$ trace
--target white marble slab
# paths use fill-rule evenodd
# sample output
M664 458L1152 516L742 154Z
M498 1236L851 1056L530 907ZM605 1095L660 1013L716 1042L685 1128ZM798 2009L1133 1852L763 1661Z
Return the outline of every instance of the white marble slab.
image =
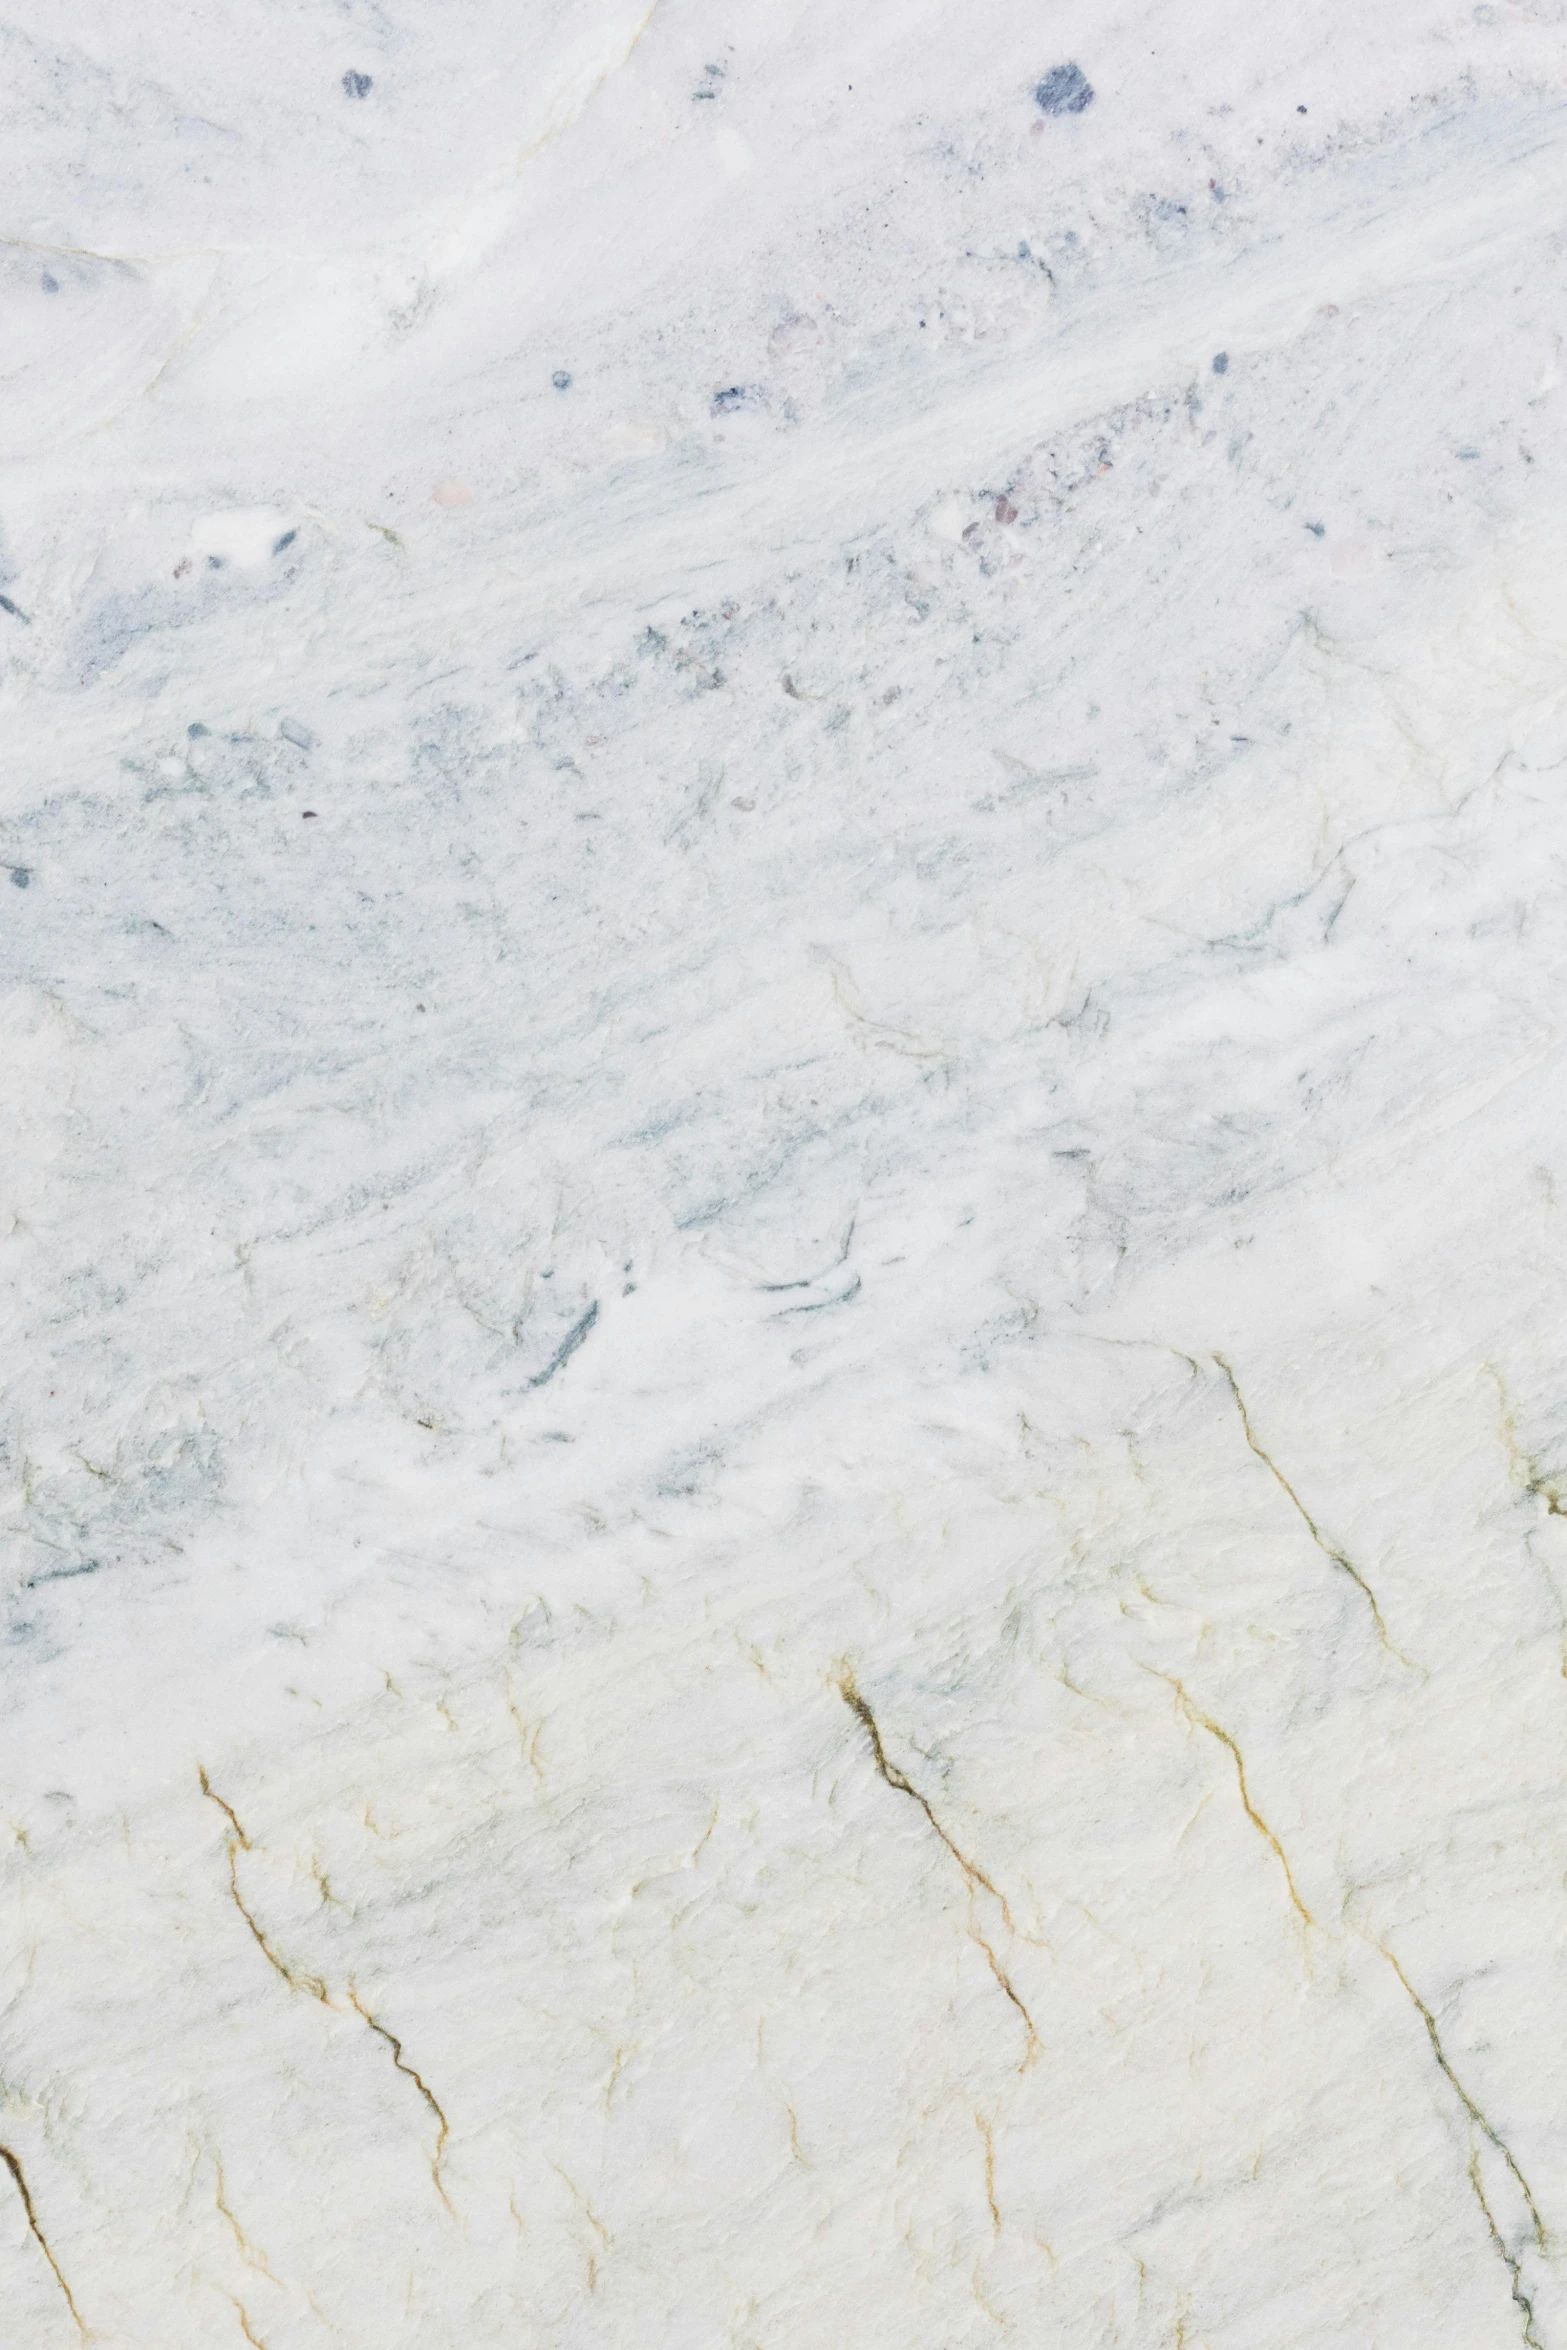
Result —
M0 82L0 559L5 1573L0 1800L0 2331L15 2350L825 2350L1567 2349L1567 300L1567 11L1555 0L1086 5L559 0L46 5L8 23Z

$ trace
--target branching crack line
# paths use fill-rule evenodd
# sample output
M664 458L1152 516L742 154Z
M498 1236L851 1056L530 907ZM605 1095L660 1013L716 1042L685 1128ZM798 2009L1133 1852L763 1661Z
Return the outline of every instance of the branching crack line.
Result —
M215 2181L214 2196L216 2208L232 2232L239 2252L248 2265L276 2285L280 2283L265 2257L249 2240L227 2198L227 2187L221 2158L214 2155Z
M1524 1490L1529 1496L1544 1501L1549 1515L1567 1519L1567 1507L1553 1482L1541 1472L1532 1456L1519 1443L1515 1419L1507 1389L1500 1375L1491 1364L1484 1366L1496 1385L1499 1397L1503 1438L1514 1473L1519 1476Z
M371 2031L388 2044L396 2068L413 2082L435 2120L437 2131L436 2147L431 2166L435 2186L448 2211L453 2211L441 2174L442 2159L449 2134L449 2126L442 2107L419 2072L405 2059L402 2043L362 2002L351 1980L347 1989L350 2002Z
M1514 1411L1505 1381L1495 1365L1488 1362L1483 1367L1497 1389L1501 1433L1512 1477L1529 1497L1543 1502L1549 1517L1567 1520L1567 1509L1555 1481L1541 1470L1535 1458L1521 1445ZM1567 1620L1553 1574L1545 1570L1545 1583L1556 1605L1563 1635L1567 1636ZM1567 1678L1567 1637L1563 1639L1559 1671ZM1533 1553L1532 1529L1525 1537L1525 1545Z
M89 2339L87 2329L80 2315L71 2290L40 2224L27 2180L20 2160L8 2146L0 2144L0 2156L12 2178L21 2201L28 2226L52 2272L83 2340Z
M1463 2084L1447 2057L1433 2012L1417 1992L1394 1953L1382 1943L1373 1944L1393 1970L1424 2024L1435 2060L1473 2124L1501 2156L1527 2207L1536 2246L1544 2250L1547 2235L1531 2189L1509 2146ZM1534 2308L1522 2285L1519 2262L1506 2245L1483 2190L1476 2151L1469 2166L1469 2179L1497 2250L1509 2272L1513 2299L1522 2314L1524 2339L1530 2350L1543 2350L1534 2328Z
M226 1842L231 1896L236 1907L269 1964L291 1990L310 1996L331 2010L336 2006L322 1978L297 1972L279 1955L241 1894L238 1881L237 1860L239 1850L253 1848L232 1807L214 1790L203 1767L197 1766L203 1794L224 1812L231 1826ZM447 2210L455 2215L442 2176L442 2160L450 2129L443 2110L419 2072L405 2058L401 2041L366 2008L351 1980L348 1986L348 2000L370 2031L389 2046L396 2069L413 2082L436 2121L438 2136L431 2167L435 2188Z
M297 1974L276 1951L241 1894L238 1881L237 1858L240 1849L252 1850L252 1844L231 1805L213 1788L204 1767L198 1765L198 1777L204 1796L223 1812L230 1824L230 1834L225 1838L231 1895L235 1906L268 1963L290 1989L310 1996L329 2008L332 2004L325 1984L319 1977Z
M1409 1668L1410 1661L1391 1642L1381 1610L1372 1588L1353 1562L1324 1536L1295 1489L1257 1437L1233 1369L1226 1357L1216 1353L1212 1358L1228 1383L1249 1449L1262 1462L1295 1509L1321 1554L1356 1585L1370 1610L1379 1643L1387 1653Z
M1152 1667L1144 1667L1174 1691L1182 1714L1190 1725L1203 1730L1227 1750L1234 1764L1241 1803L1248 1819L1271 1849L1280 1865L1292 1905L1305 1927L1315 1927L1316 1921L1300 1897L1283 1844L1251 1800L1242 1751L1233 1736L1195 1703L1179 1680Z
M858 1687L851 1668L842 1667L836 1683L845 1702L865 1730L878 1773L888 1786L912 1799L920 1807L935 1835L963 1872L972 1901L976 1889L983 1888L997 1903L1008 1932L1017 1932L1008 1903L994 1882L959 1849L937 1818L930 1803L887 1754L874 1713ZM970 1919L970 1935L985 1956L998 1986L1019 2013L1029 2041L1021 2070L1028 2067L1042 2046L1031 2016L991 1944Z
M1535 2329L1535 2313L1532 2300L1523 2287L1520 2263L1510 2251L1490 2209L1480 2174L1478 2151L1472 2149L1468 2172L1471 2186L1485 2220L1496 2251L1509 2273L1511 2297L1521 2314L1523 2339L1529 2350L1545 2350Z

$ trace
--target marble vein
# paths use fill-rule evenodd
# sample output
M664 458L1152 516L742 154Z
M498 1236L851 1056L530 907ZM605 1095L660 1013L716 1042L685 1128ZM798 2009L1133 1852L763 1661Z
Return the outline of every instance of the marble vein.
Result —
M1260 13L1240 0L826 6L589 0L138 11L54 2L0 32L0 2332L20 2350L149 2350L982 2350L1567 2350L1567 1131L1561 1086L1567 965L1567 0L1402 0Z

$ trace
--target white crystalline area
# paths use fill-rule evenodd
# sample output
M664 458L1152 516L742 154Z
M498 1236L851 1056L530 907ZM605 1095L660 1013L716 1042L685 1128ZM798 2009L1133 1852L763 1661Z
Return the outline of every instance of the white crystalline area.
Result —
M17 2350L827 2350L1567 2350L1567 11L1558 0L826 5L817 0L49 2L0 28L0 1508L0 2334Z

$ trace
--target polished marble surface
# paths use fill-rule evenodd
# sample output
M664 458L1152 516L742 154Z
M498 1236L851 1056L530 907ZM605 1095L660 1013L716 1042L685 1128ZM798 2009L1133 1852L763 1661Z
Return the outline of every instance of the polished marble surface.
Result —
M1567 11L1555 0L902 6L571 0L49 5L4 29L0 556L5 1579L0 1800L0 2308L16 2350L963 2349L1008 2339L1070 2350L1567 2350Z

